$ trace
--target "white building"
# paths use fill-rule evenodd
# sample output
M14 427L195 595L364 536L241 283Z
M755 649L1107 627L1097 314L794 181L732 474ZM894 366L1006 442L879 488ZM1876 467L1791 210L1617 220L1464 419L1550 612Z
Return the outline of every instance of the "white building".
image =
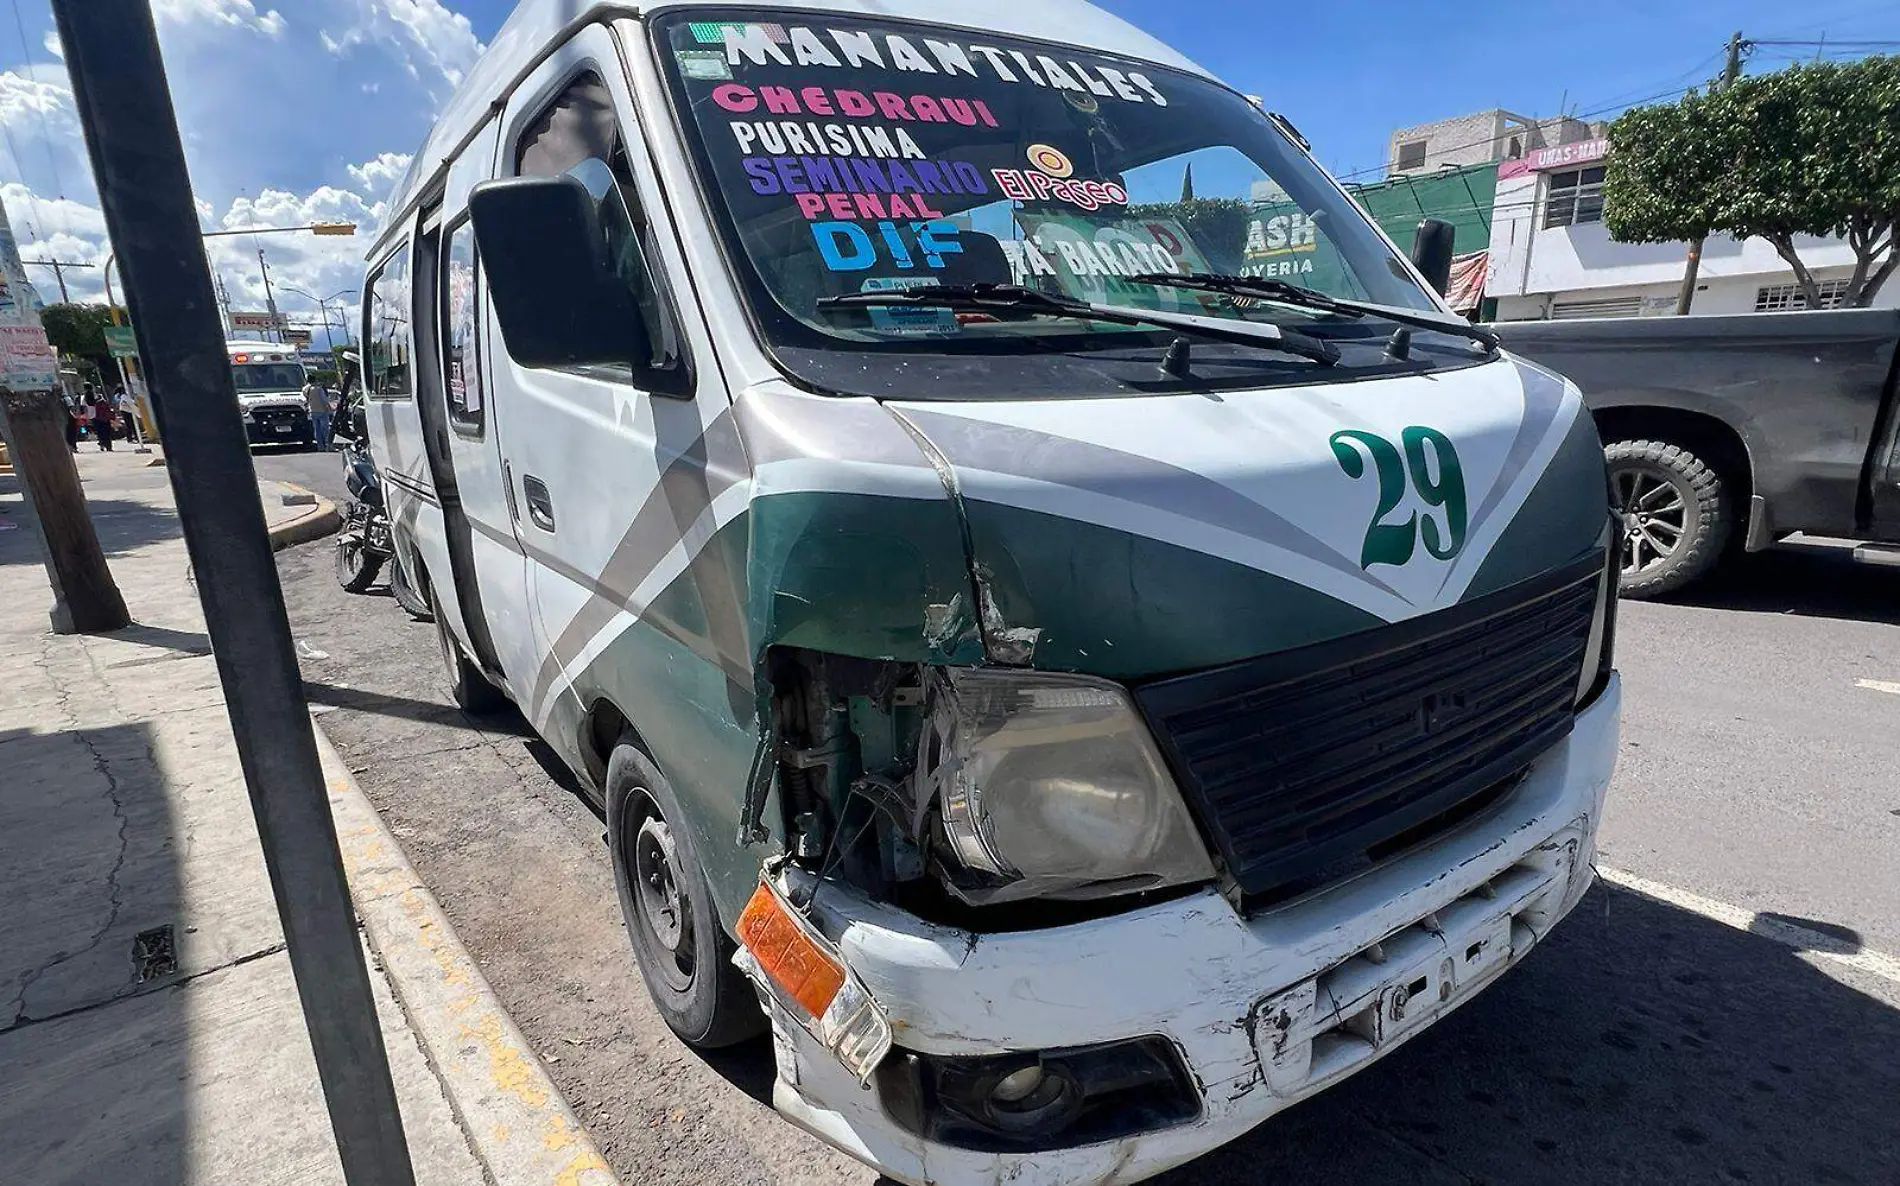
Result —
M1498 300L1497 320L1662 315L1674 314L1686 265L1688 244L1624 244L1612 242L1603 221L1602 181L1609 142L1599 139L1535 151L1500 166L1493 216L1487 296ZM1807 304L1792 270L1767 241L1755 238L1740 242L1720 235L1710 237L1704 248L1693 313L1720 314L1799 309ZM1839 239L1802 239L1795 245L1830 305L1840 300L1855 262L1851 249ZM1900 307L1900 283L1888 283L1875 300L1879 307Z

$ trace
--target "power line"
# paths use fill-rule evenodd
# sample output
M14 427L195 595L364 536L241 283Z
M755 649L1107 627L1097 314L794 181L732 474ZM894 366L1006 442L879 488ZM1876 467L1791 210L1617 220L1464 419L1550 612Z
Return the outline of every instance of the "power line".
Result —
M64 188L60 176L53 148L53 144L43 107L33 102L31 106L38 121L57 198L62 203L65 199ZM31 63L31 53L20 12L18 0L13 0L11 5L15 25L22 44L22 54L30 69ZM56 206L61 231L68 233L70 229L66 224L64 211ZM33 81L29 75L28 81Z

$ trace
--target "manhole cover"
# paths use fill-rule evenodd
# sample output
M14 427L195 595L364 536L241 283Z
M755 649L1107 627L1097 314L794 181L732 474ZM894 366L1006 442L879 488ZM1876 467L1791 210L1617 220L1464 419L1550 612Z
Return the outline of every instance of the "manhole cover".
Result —
M164 925L139 932L135 935L132 955L139 984L172 975L178 968L173 925Z

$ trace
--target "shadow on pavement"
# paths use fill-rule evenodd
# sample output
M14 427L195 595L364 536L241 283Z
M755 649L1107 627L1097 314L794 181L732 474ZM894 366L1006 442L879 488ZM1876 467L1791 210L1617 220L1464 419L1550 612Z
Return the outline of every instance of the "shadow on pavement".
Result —
M184 900L177 854L185 839L149 758L152 735L142 724L66 731L0 730L0 778L9 785L0 802L0 932L0 1181L54 1185L133 1180L165 1186L189 1181L195 1112L206 1104L190 1081L194 1041L184 996L170 988L190 967L164 974L164 959L135 962L135 935L166 926L173 941L185 938Z
M1779 613L1900 625L1900 569L1854 562L1851 545L1799 539L1758 554L1737 557L1706 580L1664 601L1687 606L1767 613Z
M306 698L311 705L324 705L433 725L437 725L494 735L532 737L532 729L519 713L513 712L476 721L453 705L386 694L305 679L304 685Z
M168 509L160 509L135 500L107 498L88 498L88 504L101 546L109 558L157 542L176 538L179 533L177 516ZM0 532L0 565L42 563L42 553L37 531L23 502L0 509L0 524L11 525L13 529ZM18 488L16 476L0 477L0 497L16 492Z

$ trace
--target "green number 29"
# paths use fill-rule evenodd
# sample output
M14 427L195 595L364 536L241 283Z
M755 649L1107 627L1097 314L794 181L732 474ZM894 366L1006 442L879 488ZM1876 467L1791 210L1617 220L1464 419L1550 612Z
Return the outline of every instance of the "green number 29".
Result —
M1332 435L1330 443L1338 463L1350 479L1365 477L1368 457L1379 482L1379 502L1362 547L1362 569L1377 564L1400 566L1409 563L1421 538L1427 553L1440 561L1454 559L1465 546L1468 521L1468 504L1462 468L1453 443L1442 431L1416 425L1402 431L1402 449L1379 435L1359 430L1343 430ZM1443 512L1444 528L1430 512L1421 519L1416 510L1404 519L1388 521L1405 500L1408 484L1428 507Z

